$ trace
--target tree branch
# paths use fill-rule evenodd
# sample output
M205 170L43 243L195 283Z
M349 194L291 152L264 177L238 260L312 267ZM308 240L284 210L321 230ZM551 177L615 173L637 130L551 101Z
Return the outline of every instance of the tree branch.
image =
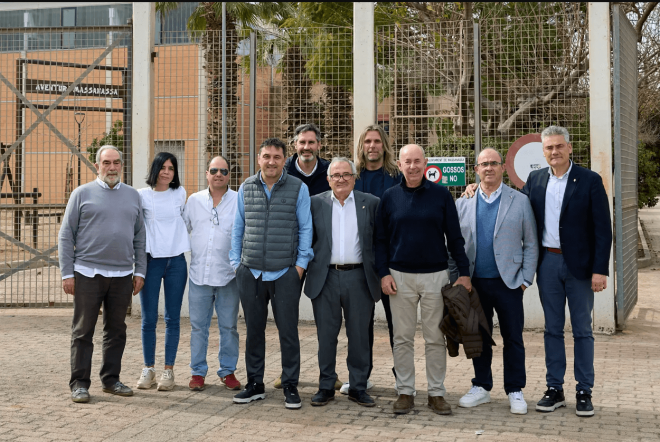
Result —
M640 19L637 22L635 28L637 35L637 41L641 43L643 34L642 33L644 23L645 23L653 10L658 4L660 2L649 2L646 7L644 12Z

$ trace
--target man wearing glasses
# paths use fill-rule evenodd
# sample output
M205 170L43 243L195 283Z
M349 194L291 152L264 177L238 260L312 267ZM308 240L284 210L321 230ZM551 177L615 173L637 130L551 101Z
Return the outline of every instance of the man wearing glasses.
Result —
M309 265L309 277L305 285L305 293L312 301L319 345L318 356L320 372L319 389L311 403L314 407L325 405L335 397L337 339L342 325L342 311L345 319L348 341L349 399L363 406L374 407L376 402L366 393L371 361L369 328L375 304L381 296L379 280L375 267L373 244L373 227L379 199L372 195L354 190L356 170L355 165L346 158L334 158L329 166L327 180L332 190L312 197L311 207L314 229L314 258Z
M472 283L476 289L491 332L493 328L493 311L497 312L504 348L504 389L509 399L511 414L527 414L527 407L522 391L526 384L525 353L523 338L524 317L523 292L532 284L537 265L538 253L536 223L530 202L526 196L503 183L504 168L501 155L493 148L486 148L479 154L475 170L481 179L476 198L461 198L456 201L462 235L465 240L465 251L469 260ZM481 356L472 359L475 374L470 391L459 400L459 406L467 408L490 402L490 392L493 386L492 369L492 348L489 340L484 340ZM458 277L458 272L450 259L451 281Z
M237 207L237 192L228 188L230 178L228 161L221 156L215 156L209 163L206 173L208 188L190 196L184 210L184 219L191 237L191 260L189 276L189 307L191 327L191 380L188 387L195 392L205 389L205 379L208 369L206 357L208 345L209 330L214 308L217 315L220 338L218 357L219 363L218 376L227 389L239 390L241 385L234 375L239 353L239 337L237 329L239 302L239 293L234 270L229 261L229 251L231 247L231 234Z

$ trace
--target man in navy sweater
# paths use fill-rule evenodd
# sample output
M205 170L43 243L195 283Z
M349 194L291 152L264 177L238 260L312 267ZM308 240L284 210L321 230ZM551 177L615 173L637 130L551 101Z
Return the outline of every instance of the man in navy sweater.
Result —
M309 123L297 127L294 132L294 141L296 153L287 159L285 165L288 174L302 180L307 185L311 197L329 190L331 190L327 180L327 170L330 162L318 156L320 147L321 135L319 128L314 123Z
M400 152L400 158L397 164L404 176L402 183L384 192L376 219L376 266L381 278L381 287L384 294L389 296L393 322L394 344L393 352L399 397L392 407L395 414L406 414L414 408L415 383L414 348L414 336L416 331L418 303L421 308L422 327L425 343L426 368L428 384L428 405L436 414L451 414L451 407L444 399L445 392L444 381L446 370L446 350L445 339L439 328L444 308L441 288L449 282L447 245L455 261L460 275L456 282L471 290L468 261L455 204L448 190L442 186L428 181L423 175L427 162L423 148L416 145L406 145Z

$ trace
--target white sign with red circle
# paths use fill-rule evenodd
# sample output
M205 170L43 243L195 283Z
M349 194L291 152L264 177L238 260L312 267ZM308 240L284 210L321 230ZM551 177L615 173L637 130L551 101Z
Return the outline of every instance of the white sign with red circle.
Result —
M442 172L439 166L438 166L434 164L428 166L425 170L425 175L426 179L432 182L436 183L440 183L442 178Z
M543 153L543 148L540 134L528 134L515 141L509 149L506 156L505 168L512 183L516 185L518 188L522 188L527 180L531 172L548 166L547 162Z

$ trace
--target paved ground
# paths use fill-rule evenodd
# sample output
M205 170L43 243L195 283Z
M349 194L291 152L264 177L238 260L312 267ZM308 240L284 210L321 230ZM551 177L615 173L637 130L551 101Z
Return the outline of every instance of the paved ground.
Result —
M659 300L660 273L654 265L639 273L639 300L626 330L614 336L596 336L596 385L594 389L595 417L586 419L575 416L575 397L567 394L568 407L549 414L536 413L532 408L545 390L542 333L525 332L528 382L525 392L531 412L524 416L511 416L502 386L501 344L495 350L493 403L463 410L455 405L469 387L472 370L471 363L462 356L448 360L447 399L453 406L453 416L437 416L426 407L426 386L422 339L418 331L416 351L418 372L416 410L409 415L393 416L390 405L396 400L390 368L392 363L385 327L376 329L374 382L377 386L371 391L379 406L369 409L361 407L340 396L326 407L311 407L308 402L315 391L318 372L316 357L317 347L314 324L301 324L302 368L300 389L304 404L301 410L285 410L281 391L272 389L272 382L279 373L280 360L274 323L269 324L266 368L267 400L243 406L231 404L232 392L224 389L216 376L208 376L209 389L193 393L188 390L189 324L182 321L182 333L176 372L178 386L172 392L140 391L132 398L119 398L101 392L98 379L93 379L91 404L72 404L68 392L70 327L70 310L0 310L0 440L142 440L146 441L187 440L352 440L455 440L512 441L545 440L660 441L660 315ZM129 338L124 360L123 381L133 387L141 369L139 318L128 318ZM641 212L653 243L660 245L660 209ZM344 336L340 341L338 360L343 361L346 355L346 340ZM566 378L566 392L572 392L574 381L570 370ZM241 356L237 377L245 382L244 364ZM347 369L343 363L337 368L341 379L347 379ZM157 360L163 362L162 325ZM94 356L94 371L98 370L101 354L97 351ZM240 324L241 352L244 348L244 326ZM215 360L210 351L209 361Z

